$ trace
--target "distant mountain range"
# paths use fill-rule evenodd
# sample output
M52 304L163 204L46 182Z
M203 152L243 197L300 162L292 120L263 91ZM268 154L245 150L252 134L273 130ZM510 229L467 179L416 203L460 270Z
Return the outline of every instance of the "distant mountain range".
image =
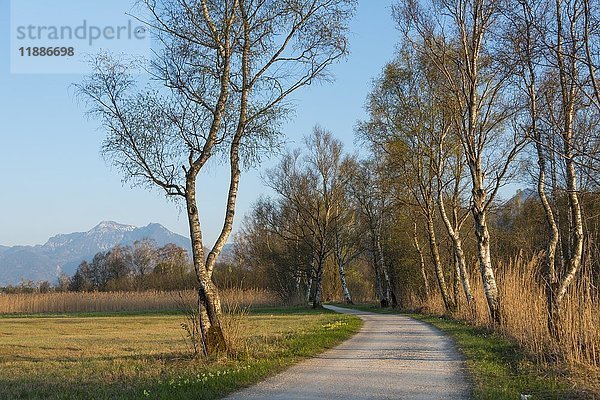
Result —
M139 240L152 239L158 247L173 243L190 251L191 247L190 240L183 236L173 233L158 223L153 223L141 228L129 225L125 225L110 221L105 221L86 232L78 232L53 236L44 245L28 246L0 246L0 286L5 286L9 284L17 284L23 280L41 281L46 280L54 283L61 273L72 275L82 260L90 261L97 252L109 250L117 245L130 245Z

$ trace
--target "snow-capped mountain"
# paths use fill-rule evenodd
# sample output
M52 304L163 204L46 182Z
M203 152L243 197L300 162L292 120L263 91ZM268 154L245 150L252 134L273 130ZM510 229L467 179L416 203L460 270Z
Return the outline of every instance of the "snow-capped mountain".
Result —
M173 243L190 251L191 246L189 238L173 233L158 223L152 223L144 227L139 228L134 226L121 224L111 221L104 221L88 231L54 235L44 245L28 246L16 246L10 247L0 246L0 286L18 283L22 280L31 280L35 281L46 280L54 282L61 273L72 275L79 264L83 260L91 260L96 253L109 250L117 245L130 245L139 240L150 239L154 241L157 246L163 246L169 243Z
M88 253L97 249L97 251L105 251L124 241L129 233L134 232L137 228L135 226L119 224L111 221L104 221L87 232L79 232L67 234L59 234L49 239L44 246L46 248L50 250L59 249L67 247L78 253Z

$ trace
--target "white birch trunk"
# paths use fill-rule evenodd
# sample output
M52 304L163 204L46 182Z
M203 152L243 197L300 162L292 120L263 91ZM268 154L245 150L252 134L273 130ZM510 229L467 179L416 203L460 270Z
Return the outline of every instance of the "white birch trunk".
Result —
M450 310L454 307L450 298L445 280L443 268L440 257L436 236L434 223L431 215L427 215L427 223L430 251L432 260L436 274L438 285L444 304L445 310Z
M321 296L322 298L322 286L324 267L324 259L321 258L317 264L317 268L315 276L315 293L313 301L313 308L315 309L321 307L322 301Z
M338 270L342 289L345 301L348 304L353 304L352 298L348 287L346 279L345 268L347 256L344 256L342 246L340 242L340 234L338 230L336 230L335 235L335 256L338 266Z
M459 229L454 227L447 215L442 192L439 189L438 198L438 205L442 219L452 243L454 256L465 296L470 307L474 307L474 297L471 289L469 275L466 266L466 260L463 249Z
M490 238L487 225L486 210L478 208L476 204L473 208L473 213L475 224L475 232L477 240L477 253L480 266L480 271L491 319L495 323L500 324L501 322L499 293L491 261L490 242ZM479 193L477 204L481 204L481 199L485 200L485 194L480 194L485 192L481 189L476 192Z
M414 226L413 242L419 258L421 275L422 275L423 282L425 294L426 297L429 297L430 292L428 280L425 267L425 263L423 253L420 246L417 233L417 225L415 221Z

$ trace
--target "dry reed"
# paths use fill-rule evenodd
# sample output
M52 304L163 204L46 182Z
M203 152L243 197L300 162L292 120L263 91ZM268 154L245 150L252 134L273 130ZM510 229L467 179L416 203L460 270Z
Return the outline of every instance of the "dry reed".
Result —
M547 322L546 296L540 277L540 258L533 258L530 262L518 259L506 264L498 264L497 277L501 299L502 327L491 326L481 279L477 273L472 276L473 289L476 300L476 312L471 312L462 293L459 297L459 308L451 313L451 317L465 321L471 324L497 330L507 337L511 338L540 361L555 360L564 361L572 365L580 365L595 368L600 367L600 299L597 291L592 290L591 280L585 275L579 277L577 283L571 286L560 310L559 337L554 339L548 332ZM429 298L423 300L412 294L407 300L410 308L438 315L449 314L444 311L442 299L438 292L434 291Z
M171 291L117 292L90 292L76 293L72 292L16 294L0 294L0 314L69 313L166 310L180 310L182 301L188 304L195 304L196 292L192 290L180 291ZM239 307L260 306L273 306L280 305L277 297L267 290L259 289L228 289L221 292L223 304L231 304Z

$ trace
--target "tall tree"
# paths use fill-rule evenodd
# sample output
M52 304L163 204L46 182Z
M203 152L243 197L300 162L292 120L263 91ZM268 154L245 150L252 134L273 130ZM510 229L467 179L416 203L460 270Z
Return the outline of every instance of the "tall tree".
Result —
M333 251L339 274L341 286L345 301L349 304L353 304L352 296L348 287L346 276L346 269L350 263L362 253L359 236L360 234L360 228L357 219L356 211L351 206L350 194L348 182L344 182L343 186L338 189L344 192L338 196L336 208L334 212L336 216L333 232L334 237L333 244L334 248ZM345 162L344 175L349 176L352 166Z
M311 238L306 236L303 227L303 222L292 202L282 198L275 199L267 198L261 198L254 205L250 214L246 216L242 229L236 236L236 251L247 266L262 275L266 286L277 293L286 302L297 302L302 298L310 301L313 267L313 255L310 245Z
M396 306L397 302L388 267L385 261L385 255L383 249L383 235L385 227L385 220L388 215L391 204L391 193L381 170L382 165L374 160L365 160L355 165L349 188L354 207L361 219L360 223L365 227L368 239L368 249L372 257L375 276L375 284L376 292L382 307Z
M501 322L499 293L491 256L488 223L489 210L497 193L511 170L511 164L524 143L513 131L512 137L506 125L515 111L505 99L512 70L504 68L495 55L495 32L499 19L501 2L497 0L437 0L429 7L424 6L417 0L403 0L394 9L394 13L405 39L413 49L428 59L437 70L453 99L452 121L462 144L471 179L472 206L471 210L475 227L479 265L491 319L496 323Z
M261 150L272 147L278 135L280 123L290 109L285 100L291 93L319 79L326 78L327 67L346 54L346 22L353 13L355 0L141 0L151 16L147 23L163 48L148 68L152 82L160 86L142 90L131 70L136 65L103 54L94 60L94 72L78 89L88 102L90 113L101 120L107 134L102 151L133 183L162 189L167 195L181 198L186 204L198 290L198 318L201 346L204 353L226 347L221 325L221 300L212 278L217 260L232 230L243 158L250 162L260 155ZM197 201L198 179L200 173L215 155L226 155L230 176L223 225L215 243L206 255Z
M471 287L469 273L467 267L467 262L463 248L461 230L469 215L467 204L464 197L464 159L461 145L455 135L450 135L450 130L442 130L437 137L437 153L435 160L437 167L436 175L437 179L437 203L440 215L452 244L455 277L460 279L468 306L474 311L475 302Z
M359 132L368 139L377 151L383 152L387 167L392 173L396 188L398 202L411 207L424 217L431 258L436 274L439 290L447 310L455 306L447 289L444 267L440 256L439 245L436 229L437 211L436 202L438 198L437 193L439 156L437 143L441 143L440 137L446 134L450 127L449 121L444 114L444 109L437 100L440 94L436 89L436 83L431 76L431 72L424 68L423 60L410 51L402 50L396 61L387 65L381 77L376 83L367 103L370 119L360 125Z
M305 137L306 155L297 151L286 154L277 168L268 171L266 182L291 209L298 220L301 234L312 251L315 287L313 301L313 308L320 307L321 303L323 275L326 261L333 251L338 225L342 217L340 204L344 193L343 167L344 161L341 142L333 137L331 133L315 126L312 135Z
M418 225L416 219L413 219L413 224L414 228L412 237L413 245L416 251L419 258L419 262L420 270L423 281L423 286L425 297L429 297L430 293L429 284L428 280L423 252L420 245L418 235Z
M509 17L505 37L510 46L516 50L505 58L518 66L517 75L525 106L522 126L526 137L530 140L535 148L538 169L537 188L547 224L547 235L544 266L549 332L556 337L559 331L558 327L560 306L568 288L580 270L584 253L584 219L580 196L583 175L588 171L594 171L594 143L597 139L598 109L596 102L594 69L591 54L597 52L597 43L590 39L590 7L598 7L591 2L566 1L522 0L519 8L505 10ZM557 206L562 188L568 200L566 204L567 228L561 228L559 217L561 213ZM549 180L551 189L547 189Z

